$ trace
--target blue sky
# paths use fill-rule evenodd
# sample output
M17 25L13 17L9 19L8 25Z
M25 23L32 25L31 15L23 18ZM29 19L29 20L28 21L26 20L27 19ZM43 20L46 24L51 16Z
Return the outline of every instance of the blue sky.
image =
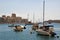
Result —
M34 18L35 21L42 21L42 14L43 14L42 10L43 6L42 8L43 2L43 0L0 0L0 16L5 15L11 15L12 13L16 13L17 16L20 16L24 18L27 18L27 14L29 14L29 19L32 20L33 20L33 13L35 17ZM56 19L60 19L60 0L45 0L46 4L45 2L45 20L54 19L52 20Z

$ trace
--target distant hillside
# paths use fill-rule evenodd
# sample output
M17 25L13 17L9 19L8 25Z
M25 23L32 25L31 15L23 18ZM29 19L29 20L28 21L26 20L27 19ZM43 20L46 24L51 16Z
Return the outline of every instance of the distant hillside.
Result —
M53 23L60 23L60 20L49 20L47 21L44 22Z

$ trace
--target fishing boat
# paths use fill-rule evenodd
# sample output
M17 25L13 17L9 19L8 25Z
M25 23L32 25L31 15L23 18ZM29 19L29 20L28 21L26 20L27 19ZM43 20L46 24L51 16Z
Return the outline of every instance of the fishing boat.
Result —
M45 12L45 0L43 0L43 26L39 27L36 31L38 34L48 36L55 36L56 34L54 31L53 25L45 25L44 20L44 18L45 14L44 16Z

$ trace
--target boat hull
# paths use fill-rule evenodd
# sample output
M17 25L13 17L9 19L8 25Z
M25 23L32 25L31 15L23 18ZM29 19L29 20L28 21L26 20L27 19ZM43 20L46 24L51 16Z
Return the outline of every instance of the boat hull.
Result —
M48 32L40 30L41 31L37 30L36 29L37 34L41 35L50 36L52 35L48 33Z
M41 29L37 30L36 29L37 34L47 36L53 36L53 37L57 34L53 32L50 33L46 31L40 30Z
M24 31L22 30L14 29L14 31L19 32L20 31Z

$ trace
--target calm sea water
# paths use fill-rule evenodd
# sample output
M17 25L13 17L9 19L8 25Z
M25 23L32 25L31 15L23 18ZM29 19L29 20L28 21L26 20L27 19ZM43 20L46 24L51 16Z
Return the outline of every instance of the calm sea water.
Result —
M32 25L28 25L26 26L27 28L21 32L14 32L14 30L12 28L8 27L8 24L0 24L0 40L60 40L60 36L59 38L55 37L51 37L38 35L36 34L38 33L34 32L31 34L30 33L30 32ZM59 37L60 35L60 24L58 23L52 23L52 25L54 25L55 32L56 32Z

